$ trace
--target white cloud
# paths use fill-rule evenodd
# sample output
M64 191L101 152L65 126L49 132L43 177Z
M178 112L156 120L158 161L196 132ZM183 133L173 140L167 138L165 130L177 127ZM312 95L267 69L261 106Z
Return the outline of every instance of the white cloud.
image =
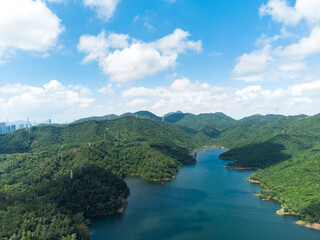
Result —
M181 110L185 112L199 113L208 112L214 112L221 111L235 118L241 118L250 115L260 113L260 114L279 113L288 115L305 113L308 114L314 114L318 112L318 107L320 103L320 96L318 93L320 90L320 81L315 81L307 83L303 83L292 85L285 89L281 88L273 90L265 89L260 85L253 85L240 89L215 87L207 83L193 82L186 78L175 80L170 86L166 87L147 88L141 87L134 87L127 90L122 93L123 98L147 98L149 102L150 110L160 115L173 111Z
M298 41L284 45L277 45L278 39L291 38L295 39L297 36L290 33L283 27L281 29L281 34L270 37L263 36L257 40L256 45L261 47L249 53L245 53L237 59L237 63L232 71L232 75L233 79L251 82L269 80L302 79L307 72L313 72L309 69L313 62L308 62L309 57L320 53L320 1L316 0L297 0L295 6L289 6L287 1L283 0L270 0L267 4L261 6L260 11L261 16L267 15L271 15L272 19L287 25L296 25L304 19L308 24L306 29L310 29L310 33L306 36L300 36Z
M178 55L183 53L188 50L192 50L196 52L202 52L202 45L201 41L189 41L188 38L190 35L189 33L180 29L176 29L173 33L166 36L158 40L148 43L135 40L127 35L111 33L108 36L103 32L96 36L86 35L81 36L78 45L78 51L86 53L88 55L83 59L83 63L87 63L93 61L97 61L105 74L110 76L111 81L124 82L143 78L147 76L151 76L159 72L169 69L174 69L177 63Z
M294 53L299 48L296 46L287 46L287 48L279 48L273 49L271 45L266 45L261 49L252 51L251 53L246 53L241 56L237 59L237 63L232 71L232 75L233 79L238 80L242 80L248 82L255 82L268 80L272 80L293 79L299 77L307 67L303 61L306 55L302 56Z
M297 43L292 44L287 46L282 50L280 50L278 54L280 55L287 56L294 58L298 58L303 59L308 55L320 53L320 27L317 26L313 28L313 29L308 37L304 37Z
M84 5L93 8L97 13L99 18L103 19L107 21L112 17L120 0L84 0Z
M8 84L0 87L0 91L1 95L0 100L1 117L0 121L4 121L6 118L13 119L24 119L28 116L34 119L44 119L51 118L63 122L69 119L69 121L82 116L86 116L91 111L92 111L94 99L89 97L92 91L80 85L74 85L65 86L56 80L52 80L41 87L37 87L26 85L16 84L10 85Z
M5 85L0 88L0 106L1 112L0 121L24 119L28 116L32 119L43 120L51 118L55 121L61 122L70 121L84 117L96 115L105 115L109 113L121 114L126 111L134 112L142 109L149 110L159 115L174 111L181 110L185 112L200 113L221 111L235 118L240 118L258 113L262 114L277 113L288 115L300 114L303 113L312 115L318 113L318 109L320 104L320 80L299 83L290 85L289 87L273 89L264 88L260 85L249 85L244 88L226 88L216 87L210 84L197 81L192 81L186 78L174 80L171 85L164 87L147 88L143 87L132 87L122 92L122 98L115 96L111 99L94 99L95 97L90 90L80 85L72 85L66 86L54 79L40 87L19 84Z
M259 81L264 80L264 76L260 73L264 73L267 71L268 67L273 61L273 57L269 54L271 45L266 45L263 49L254 51L249 54L246 53L242 55L242 56L238 58L238 62L234 68L233 70L233 74L239 79L239 78L246 81Z
M289 88L290 93L292 96L303 97L317 96L319 94L320 88L320 81L314 81L312 82L302 83L294 85Z
M98 89L98 92L105 94L114 94L114 92L113 85L110 83L108 83L107 86L103 87Z
M288 6L287 2L284 0L270 0L266 5L262 5L259 11L261 16L269 15L275 20L282 23L295 25L296 24L300 21L301 17L296 11L295 8Z
M145 106L148 102L148 100L140 98L136 98L131 101L126 103L126 106L129 107L138 107Z
M276 21L283 23L287 25L295 25L299 23L303 19L307 20L311 24L319 24L320 18L320 2L317 0L296 0L295 6L289 6L287 0L271 0L266 4L261 6L259 11L261 16L269 15Z
M297 0L296 3L295 7L297 10L298 14L305 18L312 24L319 24L320 22L320 2L317 0Z
M83 63L86 63L97 60L104 59L109 52L109 49L116 49L127 48L129 44L128 41L130 37L128 35L111 33L107 37L105 32L103 30L99 35L95 36L89 35L82 35L79 40L79 43L77 47L79 52L83 52L89 54L83 59Z
M39 0L35 1L31 0L12 0L8 1L0 1L0 61L4 62L6 58L10 57L17 50L31 51L43 53L55 47L59 36L63 30L63 26L60 24L61 20L47 7L45 3Z

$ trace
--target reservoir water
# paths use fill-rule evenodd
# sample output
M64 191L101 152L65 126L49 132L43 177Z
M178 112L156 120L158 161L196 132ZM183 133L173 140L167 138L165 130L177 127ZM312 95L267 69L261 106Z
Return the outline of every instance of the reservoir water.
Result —
M130 189L131 194L128 199L129 203L128 207L122 215L93 219L90 229L93 233L91 240L157 240L168 239L191 240L197 239L230 240L312 240L320 239L320 231L305 228L295 224L296 218L289 216L278 216L275 212L281 207L274 201L263 201L254 195L260 190L259 185L250 183L246 180L254 171L229 170L224 167L228 161L218 159L218 155L222 153L224 149L207 149L198 153L197 164L183 166L174 180L163 184L147 182L137 177L128 177L126 180Z

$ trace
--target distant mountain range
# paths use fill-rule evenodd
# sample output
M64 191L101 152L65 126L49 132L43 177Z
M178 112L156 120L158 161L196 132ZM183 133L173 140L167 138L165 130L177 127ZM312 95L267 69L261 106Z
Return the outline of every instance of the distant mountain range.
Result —
M199 130L204 127L212 127L220 131L221 131L231 126L231 125L237 121L221 112L213 113L208 113L196 115L191 113L184 113L180 111L170 113L166 114L162 117L156 115L148 111L140 111L132 113L126 113L119 115L111 114L99 117L94 116L94 117L83 118L75 121L74 123L77 123L90 120L108 120L120 118L125 117L132 116L140 118L145 119L164 121L171 123L175 123L179 125L191 128L197 130Z

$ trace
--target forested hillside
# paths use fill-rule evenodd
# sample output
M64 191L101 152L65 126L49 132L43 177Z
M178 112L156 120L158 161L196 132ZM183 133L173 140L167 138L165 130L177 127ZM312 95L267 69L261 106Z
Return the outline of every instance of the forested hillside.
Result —
M183 118L176 122L176 124L191 128L198 130L204 129L209 127L214 128L220 132L225 130L233 125L233 124L237 121L232 118L222 113L208 113L204 114L195 115L191 114L186 114Z
M165 116L164 121L150 112L142 111L137 114L126 113L121 117L110 116L107 120L83 120L64 126L45 126L19 130L10 134L0 136L0 235L2 239L89 239L88 218L92 216L113 214L124 211L129 190L122 179L126 176L135 175L149 181L163 181L172 179L183 164L196 162L189 152L207 146L224 146L230 150L219 156L224 159L234 159L235 163L229 163L227 168L254 168L259 170L250 177L256 182L261 182L264 189L258 194L264 198L277 200L283 207L282 211L296 214L309 223L320 222L320 153L320 115L310 117L303 115L295 116L269 115L265 116L255 115L237 121L221 113L196 115L177 112Z
M154 120L161 120L162 118L148 111L137 111L139 112L132 113L128 112L121 115L119 115L111 114L99 117L90 117L77 120L73 123L79 123L84 121L93 120L108 120L115 119L119 118L132 116L141 118L145 119Z
M219 157L223 159L231 159L236 161L232 164L228 164L228 168L255 168L259 170L249 178L255 181L260 182L264 188L259 195L264 198L270 199L274 199L280 203L285 213L293 213L298 215L307 222L311 223L320 222L320 173L319 169L320 159L319 149L320 145L320 114L310 117L303 115L289 117L274 115L269 115L265 116L254 116L237 121L237 123L222 133L217 139L217 143L230 149Z
M96 215L108 215L123 211L127 203L125 199L130 192L123 180L124 176L135 175L150 181L162 181L172 179L183 164L196 162L190 153L193 149L212 144L212 140L206 133L185 128L165 122L132 117L123 117L118 119L99 121L85 121L64 126L52 126L34 127L17 131L10 134L0 136L0 238L2 239L89 239L88 222L87 218Z

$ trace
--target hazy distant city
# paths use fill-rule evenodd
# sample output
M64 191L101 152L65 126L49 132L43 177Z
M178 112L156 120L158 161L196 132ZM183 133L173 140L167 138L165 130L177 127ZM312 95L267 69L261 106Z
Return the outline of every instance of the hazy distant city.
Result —
M46 125L50 125L52 124L52 120L50 119L46 120L45 122L39 123L35 121L32 124L29 120L29 118L28 117L26 121L22 120L17 121L13 122L8 122L10 121L4 122L0 122L0 134L7 134L15 131L19 129L29 128L33 126Z

